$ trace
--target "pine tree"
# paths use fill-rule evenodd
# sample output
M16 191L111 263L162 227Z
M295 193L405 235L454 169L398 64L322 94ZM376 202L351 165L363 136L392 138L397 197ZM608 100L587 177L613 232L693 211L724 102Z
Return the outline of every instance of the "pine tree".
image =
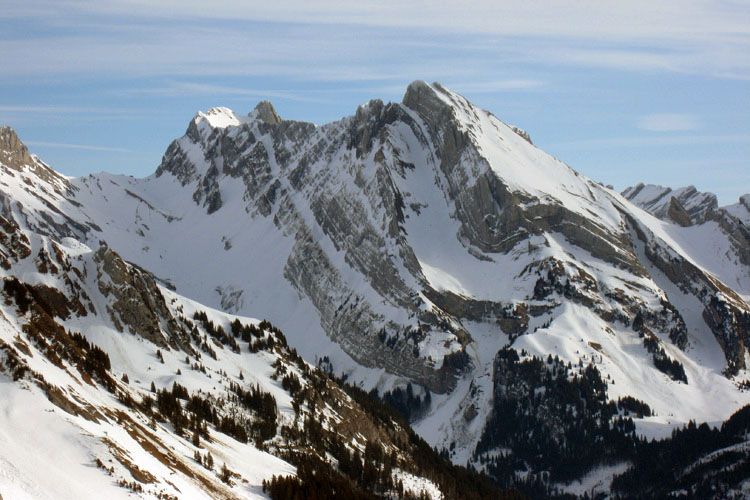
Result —
M231 471L230 471L227 466L225 462L222 467L220 475L220 479L226 484L230 484L231 475Z

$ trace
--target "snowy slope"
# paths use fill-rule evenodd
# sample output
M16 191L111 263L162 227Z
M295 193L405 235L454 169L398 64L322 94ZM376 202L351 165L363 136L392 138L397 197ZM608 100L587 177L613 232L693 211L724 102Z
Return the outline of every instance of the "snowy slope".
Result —
M738 203L729 205L722 208L733 216L737 218L741 221L747 226L750 226L750 194L746 194L741 196Z
M119 486L118 482L138 485L149 499L159 494L191 498L214 498L226 496L261 499L260 483L274 474L295 474L293 466L252 446L216 433L211 443L202 445L200 451L214 455L217 471L208 471L190 458L197 448L174 434L168 424L153 425L144 414L121 403L124 394L138 401L148 394L152 381L158 387L170 387L174 380L192 390L221 396L230 381L240 382L237 377L242 372L254 374L252 382L258 383L278 399L282 419L292 413L289 396L271 378L273 355L230 355L224 351L221 359L201 358L206 372L192 370L185 360L185 352L162 347L164 364L154 355L158 347L136 335L119 332L101 308L106 308L108 300L97 293L97 287L83 287L88 291L92 310L86 315L59 322L66 330L83 333L86 338L109 353L112 364L111 374L118 379L126 374L131 383L117 382L117 391L108 391L76 369L75 359L57 364L52 362L44 341L32 340L24 326L39 314L20 315L13 300L6 300L2 306L0 330L5 370L0 370L2 396L0 461L4 464L0 480L0 491L9 498L132 498L128 487ZM40 285L66 290L63 283L71 278L65 273L41 272L34 263L39 247L51 244L47 239L31 236L31 255L2 273L5 282L19 275L29 286ZM73 259L73 266L89 276L96 270L91 251L74 241L67 240L74 248L58 247L63 261ZM188 314L201 306L162 289L176 316L178 310ZM232 489L218 480L217 470L225 462L237 475ZM17 377L10 369L9 358L16 358L32 376ZM214 312L212 318L226 323L231 318ZM53 453L39 453L47 448Z
M106 246L95 252L73 237L57 241L22 229L0 217L0 370L0 495L9 499L156 498L267 498L261 484L275 476L293 476L298 472L288 452L311 453L306 430L309 420L319 420L324 438L359 453L372 445L397 458L390 477L407 491L424 492L432 499L445 498L439 485L413 468L412 448L399 435L405 432L401 425L369 414L321 372L304 363L287 345L282 334L269 324L216 311L156 285L148 275L126 264ZM269 415L242 401L236 388L258 392L273 401L273 430L258 435L256 424L268 421ZM193 399L169 410L167 392L174 392L177 383ZM193 427L206 406L215 422ZM324 449L321 458L341 456L341 448ZM293 375L301 385L295 394L285 380ZM345 422L359 422L354 429Z

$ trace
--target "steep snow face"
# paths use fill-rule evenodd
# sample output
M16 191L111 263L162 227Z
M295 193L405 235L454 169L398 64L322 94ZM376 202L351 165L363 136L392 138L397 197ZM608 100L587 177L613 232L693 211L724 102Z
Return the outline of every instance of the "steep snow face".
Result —
M440 85L415 82L408 87L402 103L369 102L350 117L322 126L282 119L266 101L244 118L221 107L192 119L184 136L171 143L155 175L142 179L104 174L71 180L69 189L56 193L25 170L3 180L4 214L23 226L58 236L75 236L94 249L104 242L187 297L229 312L270 319L287 333L291 342L309 361L327 356L334 370L381 392L410 381L432 391L432 406L415 425L432 445L451 446L454 460L463 463L470 458L492 408L494 355L507 343L532 355L557 355L566 362L594 362L608 381L612 397L630 395L646 401L657 413L639 422L639 428L651 435L663 435L681 421L722 419L749 399L734 383L745 378L750 331L748 266L736 244L742 233L718 221L685 227L655 218L620 195L587 178L532 145L522 134ZM667 361L683 367L687 383L662 368ZM686 211L711 205L709 196L698 202L681 206ZM662 200L665 194L651 193L645 198Z
M478 109L461 96L437 84L429 85L422 82L416 82L410 86L404 99L405 105L424 115L424 119L429 123L436 121L435 112L431 107L439 108L441 103L447 108L441 111L452 115L452 119L445 121L446 131L452 128L468 137L470 145L464 153L468 156L476 151L479 165L459 165L477 178L487 170L493 172L506 188L519 197L529 199L528 203L560 205L587 218L592 218L601 225L614 231L620 229L620 216L599 185L582 176L569 167L538 148L533 147L525 137L487 111ZM444 147L441 160L445 160L449 152ZM450 139L442 137L447 143ZM469 182L475 180L469 177Z
M750 232L746 227L750 217L750 195L742 196L737 204L720 207L716 205L716 197L711 193L698 193L693 186L674 190L659 186L639 184L623 191L623 195L640 207L669 224L661 224L662 228L657 231L671 246L729 286L743 297L746 303L750 298L750 291L748 279L750 275Z
M733 204L723 207L723 209L733 216L742 221L744 225L750 227L750 194L745 194L739 198L739 203Z

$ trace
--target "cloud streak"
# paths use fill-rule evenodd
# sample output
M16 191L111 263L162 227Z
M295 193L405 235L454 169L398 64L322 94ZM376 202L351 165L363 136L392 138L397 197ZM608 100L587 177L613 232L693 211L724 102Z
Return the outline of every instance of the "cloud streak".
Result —
M74 144L50 142L38 141L25 141L25 145L31 146L53 148L82 150L102 152L133 153L133 151L125 148L100 146L90 145Z
M255 2L245 4L224 0L209 3L194 0L153 2L142 0L116 0L107 2L13 0L0 17L9 27L20 19L39 24L43 29L30 35L16 29L0 41L0 60L5 78L34 75L87 74L140 76L253 75L276 75L322 81L356 81L397 79L416 74L453 76L459 72L490 89L498 77L485 75L498 64L543 64L702 74L730 78L750 79L750 9L739 2L682 0L616 2L606 0L571 3L555 0L521 3L483 0L451 4L415 0L398 4L365 4L331 0L318 2L278 1L260 6Z
M177 97L195 95L228 96L258 99L266 99L270 98L304 102L325 102L320 97L314 97L315 91L292 91L264 89L255 89L240 87L234 87L212 84L189 82L171 82L163 86L131 89L121 91L122 94L130 94L153 95L168 97Z
M694 130L699 128L699 120L695 115L682 113L662 113L647 115L641 118L638 125L643 130L654 132L664 132L687 131Z
M546 145L550 148L579 148L584 147L588 149L636 149L650 147L655 147L689 145L743 144L750 143L750 134L726 134L724 135L690 135L668 136L650 136L618 137L576 140L556 142Z
M44 0L9 0L10 6L0 16L15 18L29 16L54 19L63 16L115 17L119 18L229 20L328 25L337 24L431 30L458 33L475 33L506 36L537 36L616 41L670 40L684 42L718 41L731 42L748 36L747 5L740 1L664 0L657 2L646 0L632 0L625 2L614 0L585 0L573 3L557 0L541 0L527 3L492 0L474 0L466 2L442 2L437 5L429 0L413 0L396 4L388 2L351 2L347 0L322 0L311 3L303 0L279 0L261 5L256 2L239 3L233 0L215 0L209 3L202 0L164 0L157 2L142 0L112 0L105 2L92 2L81 0L59 0L52 5Z

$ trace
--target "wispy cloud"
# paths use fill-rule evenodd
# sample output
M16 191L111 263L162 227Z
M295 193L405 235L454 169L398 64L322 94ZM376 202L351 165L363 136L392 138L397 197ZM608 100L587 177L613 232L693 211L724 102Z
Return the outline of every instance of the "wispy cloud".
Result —
M73 149L106 152L128 153L132 153L133 151L125 148L113 147L90 145L74 144L50 142L38 141L25 141L25 144L29 146L45 147L50 148Z
M615 148L622 149L684 145L738 144L743 143L750 143L750 134L727 134L725 135L695 135L663 136L648 136L618 137L589 139L555 142L547 145L550 149L557 148L575 148L600 149Z
M92 108L78 107L56 106L29 106L7 105L0 105L0 112L11 112L34 113L56 114L63 113L98 113L111 112L111 110Z
M638 127L644 130L654 132L663 132L688 131L698 129L700 124L698 119L694 114L678 113L661 113L657 114L650 114L642 117L638 123Z
M83 1L9 0L11 6L0 13L9 24L25 18L38 27L31 34L15 29L0 42L0 59L6 79L21 75L94 74L139 76L166 75L278 75L311 80L386 80L418 75L465 74L467 79L482 78L489 90L496 79L485 75L504 65L525 63L675 72L750 79L750 8L741 2L685 0L582 1L574 5L556 0L521 2L483 0L435 5L429 0L414 0L396 5L387 2L369 3L329 0L312 3L300 0L279 0L259 6L257 2L170 0L149 3L144 0Z
M14 120L36 120L42 118L54 117L56 119L73 119L78 121L103 120L133 118L138 118L143 117L154 111L150 110L143 110L128 108L108 108L104 107L74 106L34 105L6 105L0 104L0 121L11 118Z
M179 97L189 95L203 95L222 96L243 97L257 99L266 99L271 98L305 102L324 102L321 98L315 96L316 92L307 90L292 91L264 89L256 89L190 82L170 82L163 86L129 89L118 91L123 94L132 94L155 95L167 97Z
M0 17L35 16L54 19L64 15L118 17L116 18L231 20L330 25L339 24L407 28L423 28L443 31L514 36L568 37L580 39L639 41L646 39L692 41L718 40L731 41L747 35L748 19L741 14L747 14L747 5L740 1L664 0L655 3L648 0L585 0L573 4L556 0L539 0L535 2L515 2L491 0L473 0L469 2L442 2L437 9L432 0L412 0L395 5L388 2L352 2L348 0L321 0L312 3L304 0L278 0L260 5L256 2L237 2L233 0L215 0L209 3L202 0L164 0L157 2L142 0L110 0L106 2L92 2L85 0L59 0L52 4L45 0L6 0L12 5L1 13Z
M507 79L503 80L484 81L466 82L453 82L449 81L445 82L446 85L457 92L478 94L485 93L494 93L514 91L524 91L538 89L544 87L544 83L538 80L524 79Z

